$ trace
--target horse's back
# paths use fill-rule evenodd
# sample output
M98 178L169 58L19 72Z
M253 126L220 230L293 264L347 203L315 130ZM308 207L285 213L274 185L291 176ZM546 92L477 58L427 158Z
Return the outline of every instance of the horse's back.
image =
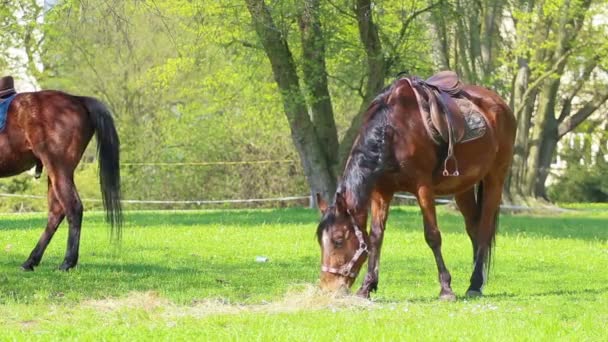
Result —
M51 159L73 163L79 160L93 134L93 128L87 110L80 97L71 95L64 92L52 90L19 93L10 105L4 130L0 135L0 176L20 173L34 166L38 160Z
M396 141L395 152L399 165L406 165L403 175L395 175L400 179L392 183L404 184L398 190L414 192L421 181L432 184L436 194L452 194L461 192L474 186L489 173L498 168L503 168L511 162L516 125L515 118L510 108L498 94L483 87L472 85L463 85L462 90L467 93L467 97L474 103L485 118L488 128L483 136L463 143L456 144L454 148L455 157L458 162L458 168L452 159L444 165L447 146L434 144L425 127L423 117L417 104L417 96L407 81L397 81L388 100L397 107L398 115L393 115L393 126L401 132L397 136L401 138ZM440 171L446 166L451 170L459 169L459 177L442 177Z

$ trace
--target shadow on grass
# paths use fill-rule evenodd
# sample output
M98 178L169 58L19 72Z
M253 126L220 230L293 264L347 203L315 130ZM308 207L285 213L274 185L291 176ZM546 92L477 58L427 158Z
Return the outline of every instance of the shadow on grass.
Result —
M125 212L125 229L136 227L168 226L173 227L204 226L214 226L221 225L228 226L257 227L265 225L300 225L312 230L318 224L319 216L316 210L300 208L289 208L287 209L243 210L174 211L141 211ZM504 215L500 217L499 234L521 234L537 237L544 237L589 240L608 240L608 218L596 217L570 217L566 216L550 217L544 217L517 215ZM387 225L388 229L423 233L421 217L416 207L397 207L392 209ZM46 216L42 213L38 215L11 216L0 219L0 231L37 229L42 231L46 223ZM442 232L447 233L465 234L463 219L459 213L451 211L447 212L439 212L438 223ZM84 227L90 224L101 225L105 226L103 213L97 212L86 213L83 222Z
M456 293L456 303L469 302L473 303L480 302L507 300L517 300L515 301L554 296L558 296L567 297L572 296L581 299L587 296L601 295L608 292L608 287L603 287L601 288L590 288L570 290L569 289L553 290L529 293L530 292L520 293L503 292L501 293L491 293L478 297L468 297L463 293ZM429 304L442 303L442 301L438 299L438 295L428 294L430 295L421 295L409 298L405 298L403 301L414 304ZM382 297L376 299L372 294L372 302L380 304L395 304L401 302Z
M256 263L252 262L223 262L217 259L193 258L192 265L181 264L172 266L170 261L165 265L145 263L85 262L70 272L62 272L55 269L59 262L59 258L49 258L33 272L21 272L16 265L5 262L0 263L0 304L7 301L23 303L29 303L41 301L61 302L95 298L103 298L119 296L131 292L155 291L161 293L178 302L188 301L198 298L225 298L233 301L266 300L284 293L292 284L317 282L318 272L316 258L307 257L287 262Z
M295 225L317 225L319 217L317 212L310 209L290 209L244 210L220 210L198 211L124 211L124 222L126 230L132 226L140 227L165 225L174 226L219 225L245 226L278 225L284 224ZM46 214L39 214L17 215L0 218L0 230L10 230L43 229L46 224ZM83 227L88 224L105 225L104 214L100 212L85 212L83 220Z
M515 298L545 297L550 296L576 296L578 297L586 295L596 295L603 294L608 292L608 287L602 287L600 288L595 288L573 289L565 289L553 290L537 292L527 293L523 293L519 294L506 292L498 293L494 293L487 294L480 298L500 299Z
M563 216L551 217L516 215L509 215L501 214L498 229L498 238L502 235L522 235L532 237L541 237L586 240L608 240L608 217L593 217ZM416 211L392 211L386 228L423 233L422 219ZM438 224L441 231L445 233L465 234L464 220L458 212L451 211L449 212L439 212L438 217Z

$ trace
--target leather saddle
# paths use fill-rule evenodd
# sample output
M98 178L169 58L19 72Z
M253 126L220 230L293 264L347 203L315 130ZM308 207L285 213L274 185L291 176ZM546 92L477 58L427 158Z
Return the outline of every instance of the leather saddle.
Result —
M6 98L11 96L15 94L16 92L14 88L14 81L12 76L7 76L0 78L0 99Z
M427 95L430 117L431 121L445 142L449 142L452 138L454 143L459 143L463 138L465 134L466 124L464 116L459 107L453 98L463 96L462 84L456 73L451 71L443 71L425 80L417 80L416 84L418 89L424 91Z
M425 80L415 77L410 78L410 82L413 87L422 97L424 93L430 109L428 111L430 117L430 121L435 129L440 135L442 140L448 144L448 153L444 163L443 176L458 176L459 172L457 162L453 151L454 145L464 140L466 129L466 120L464 115L460 109L454 98L460 98L466 96L459 78L455 72L451 71L442 71ZM452 174L447 169L447 164L450 159L454 160L455 168ZM420 112L424 115L427 111L420 108ZM418 106L423 106L420 102Z

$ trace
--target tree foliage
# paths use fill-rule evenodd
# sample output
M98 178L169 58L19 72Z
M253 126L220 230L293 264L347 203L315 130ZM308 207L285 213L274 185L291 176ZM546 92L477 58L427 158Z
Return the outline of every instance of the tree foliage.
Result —
M588 118L601 110L608 99L608 73L605 67L607 58L606 49L608 28L605 21L607 8L603 2L590 0L553 0L541 1L527 0L511 2L500 0L486 0L478 2L456 0L444 1L444 5L433 14L431 23L439 43L434 45L435 65L456 68L469 82L481 84L497 89L509 102L518 120L518 129L513 167L507 186L507 193L512 200L523 201L531 197L546 198L545 184L558 141Z
M608 37L605 19L608 9L600 0L503 1L433 0L377 1L364 0L298 1L239 0L195 1L63 0L46 12L33 0L4 0L0 9L0 25L5 33L0 41L3 51L22 50L21 54L8 53L0 57L0 70L17 74L27 73L42 87L98 97L114 111L122 143L124 196L133 199L206 199L249 198L300 195L315 191L331 196L344 161L360 124L361 114L383 86L401 72L427 77L441 69L456 69L466 81L495 89L509 101L518 118L517 150L510 185L512 197L545 196L544 185L556 143L569 132L585 127L588 132L605 120L605 104L608 97ZM97 198L93 150L88 151L78 172L84 197ZM4 191L44 194L46 182L22 178L2 181ZM264 161L260 163L232 163L243 161ZM42 200L36 207L45 208Z

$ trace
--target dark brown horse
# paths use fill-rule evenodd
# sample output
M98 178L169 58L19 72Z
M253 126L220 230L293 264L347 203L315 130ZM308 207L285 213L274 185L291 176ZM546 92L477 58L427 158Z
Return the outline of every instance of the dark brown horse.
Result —
M317 234L322 253L321 287L327 289L350 287L368 256L368 271L357 294L366 298L377 289L379 274L379 260L389 207L394 194L398 191L410 192L416 196L423 216L425 238L434 255L439 275L441 299L454 300L455 296L451 288L451 276L444 262L441 250L441 237L437 222L435 208L435 195L454 194L459 209L463 214L467 231L473 246L474 268L467 293L470 296L480 295L496 231L503 184L512 160L516 123L512 112L501 98L492 91L476 86L464 86L457 88L457 97L468 99L485 119L486 134L474 140L457 144L436 143L427 131L429 124L423 120L418 100L429 100L429 94L439 94L435 99L448 96L446 92L438 91L426 93L418 91L416 78L401 78L392 83L372 102L365 116L364 123L354 143L332 206L316 195L323 216L317 230ZM368 236L366 227L369 207L371 207L371 229ZM446 110L444 101L439 101ZM449 173L455 169L461 172Z
M100 183L104 207L106 208L106 219L111 223L113 235L119 237L122 221L120 197L119 140L111 114L105 105L94 98L74 96L58 91L41 91L17 94L8 109L6 125L0 135L0 177L13 176L37 166L38 172L42 166L48 171L48 219L46 228L29 257L21 266L25 270L32 271L40 262L46 248L61 222L66 217L69 224L69 234L65 258L59 269L66 270L75 267L78 261L80 236L83 208L74 181L74 171L93 135L96 134L100 173Z

